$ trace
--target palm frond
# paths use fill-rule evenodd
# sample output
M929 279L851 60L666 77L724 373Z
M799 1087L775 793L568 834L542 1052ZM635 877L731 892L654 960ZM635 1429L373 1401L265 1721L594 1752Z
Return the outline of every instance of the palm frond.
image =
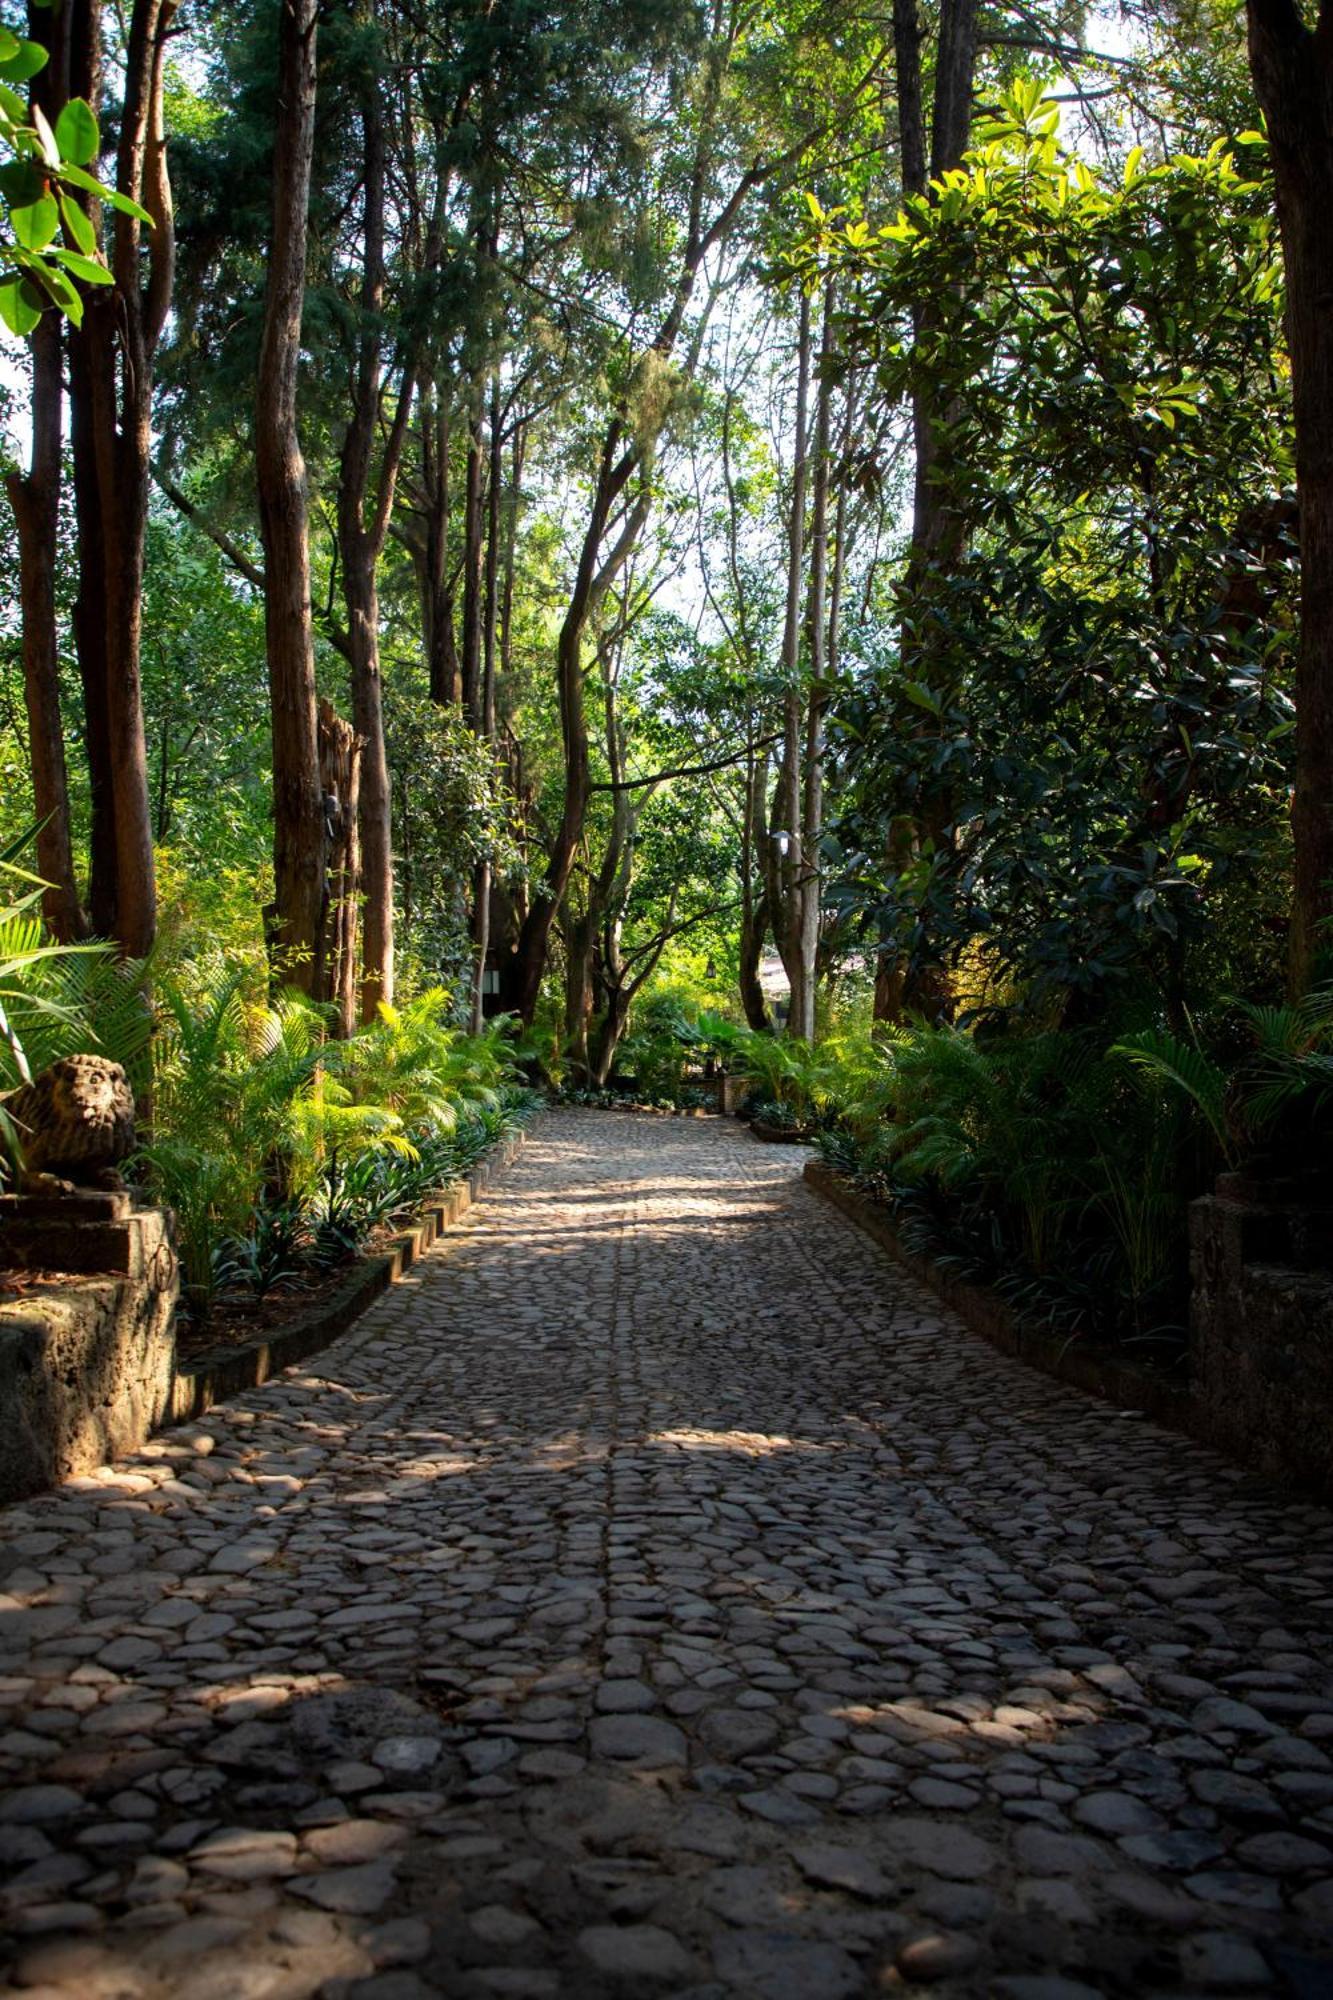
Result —
M1220 1151L1229 1160L1234 1159L1234 1147L1225 1114L1226 1072L1196 1043L1184 1040L1159 1027L1150 1027L1124 1036L1111 1047L1107 1056L1125 1059L1141 1076L1161 1081L1183 1094L1204 1120Z

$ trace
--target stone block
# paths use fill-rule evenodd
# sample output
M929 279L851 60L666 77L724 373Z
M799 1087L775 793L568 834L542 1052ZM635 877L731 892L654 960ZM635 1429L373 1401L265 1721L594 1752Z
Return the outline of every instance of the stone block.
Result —
M750 1079L722 1075L717 1078L718 1108L724 1115L733 1115L740 1111L753 1092L755 1087Z
M1327 1211L1241 1199L1230 1191L1191 1203L1191 1381L1203 1432L1209 1440L1266 1474L1333 1498L1333 1276L1326 1267L1329 1255Z
M107 1276L69 1277L36 1286L16 1302L0 1304L0 1502L25 1498L141 1447L169 1409L175 1361L174 1312L178 1288L175 1257L165 1242L154 1279Z
M126 1193L81 1193L65 1197L0 1196L0 1268L82 1274L113 1274L151 1282L159 1272L163 1257L174 1264L168 1219L160 1209L136 1208Z

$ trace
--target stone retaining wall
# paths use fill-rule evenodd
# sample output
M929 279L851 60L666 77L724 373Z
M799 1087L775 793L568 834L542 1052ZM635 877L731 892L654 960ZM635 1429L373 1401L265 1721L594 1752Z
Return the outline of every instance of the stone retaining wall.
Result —
M14 1301L0 1304L0 1502L28 1497L140 1447L169 1411L175 1364L174 1314L178 1291L177 1265L166 1218L159 1211L141 1210L116 1219L70 1224L48 1252L82 1269L93 1251L79 1240L82 1226L102 1237L117 1231L120 1239L100 1253L118 1260L125 1275L65 1275L56 1280L35 1279Z
M177 1362L174 1323L180 1281L167 1217L158 1210L135 1209L127 1195L62 1198L39 1202L0 1198L0 1240L6 1264L20 1272L61 1266L58 1279L35 1278L12 1303L0 1303L0 1503L27 1498L139 1449L156 1428L193 1419L217 1404L325 1348L462 1216L524 1145L521 1131L504 1140L462 1181L429 1196L414 1223L377 1254L358 1260L343 1286L317 1308L261 1339Z
M1208 1435L1217 1445L1271 1476L1333 1498L1333 1271L1309 1266L1330 1253L1326 1212L1319 1234L1309 1228L1316 1211L1281 1206L1221 1193L1191 1203L1191 1359L1194 1396Z

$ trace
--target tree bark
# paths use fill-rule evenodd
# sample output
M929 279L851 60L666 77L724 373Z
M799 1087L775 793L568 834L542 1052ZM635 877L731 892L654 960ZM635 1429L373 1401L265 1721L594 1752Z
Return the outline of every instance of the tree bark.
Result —
M92 931L110 939L116 935L118 875L108 701L108 640L105 613L105 540L98 464L95 381L105 367L104 347L94 340L86 316L83 328L67 328L71 453L76 521L78 578L72 626L81 683L85 753L89 775L91 812L88 903ZM97 108L102 96L101 0L69 0L69 91ZM101 203L87 196L83 202L95 230L101 233Z
M278 119L273 162L274 206L256 399L256 462L259 518L265 555L265 619L272 727L275 897L269 935L274 977L319 998L327 991L322 921L325 903L325 840L319 768L306 478L297 427L297 392L316 97L316 40L319 0L280 0Z
M1333 4L1322 0L1316 28L1308 28L1292 0L1247 0L1249 54L1258 97L1267 121L1286 278L1286 324L1292 383L1300 531L1300 627L1295 680L1296 734L1292 813L1294 872L1289 954L1289 982L1296 997L1308 990L1329 947L1333 907L1333 310Z
M77 433L85 460L75 497L80 507L81 565L96 560L97 570L84 570L83 608L75 630L86 633L101 609L104 659L91 644L87 674L103 674L104 697L88 717L103 733L103 742L92 755L110 792L101 830L110 836L115 936L126 954L142 957L152 948L156 926L155 872L140 672L143 575L149 493L153 360L170 305L174 265L174 237L163 125L165 42L178 0L136 0L129 18L116 175L117 190L145 207L153 220L146 281L141 267L142 225L136 216L116 211L111 234L112 288L95 287L87 297L83 326L70 342L80 356L71 373L72 394L84 401ZM96 104L101 86L100 18L97 7L82 0L72 15L71 85ZM97 527L82 517L84 506L96 507Z
M741 918L739 948L739 993L748 1026L758 1032L771 1032L773 1025L759 973L769 922L768 892L764 884L768 832L765 807L768 778L768 753L749 748L742 827L741 883Z
M501 564L503 460L502 416L498 370L492 377L489 419L489 462L487 488L487 530L485 556L481 677L481 736L488 747L494 744L496 724L497 641L501 614ZM486 979L490 946L493 869L489 855L478 864L475 883L474 934L476 961L473 1007L473 1033L480 1033L484 1024Z
M335 1032L341 1040L351 1035L357 1023L360 962L359 936L360 920L359 790L363 740L351 725L339 717L327 699L318 704L318 735L320 776L325 805L326 864L325 869L325 906L320 930L327 941L328 997L334 1009Z
M59 645L56 607L63 395L62 376L62 323L57 313L47 311L32 334L31 456L27 475L14 471L6 481L19 541L24 696L37 828L36 867L46 884L41 902L47 927L60 942L69 942L86 935L87 921L82 910L74 870L59 678ZM68 15L29 2L28 37L49 51L47 66L32 80L31 100L54 126L68 94Z
M928 179L918 0L894 0L893 18L903 192L925 197L932 182L960 163L969 139L976 56L978 0L943 0L939 23L931 117ZM929 681L930 671L910 626L920 621L921 599L934 573L947 567L963 546L964 528L950 499L941 461L941 435L951 412L937 409L924 389L912 395L912 424L915 460L912 527L906 569L900 651L904 673ZM898 965L896 949L882 951L875 984L874 1019L897 1019L905 1011L917 1011L932 1019L947 1018L952 1006L952 983L943 965L913 957ZM947 842L951 813L948 798L931 801L906 841L901 824L890 835L889 869L894 872L926 842ZM913 314L914 340L927 338L934 323L930 301L921 302Z
M782 759L775 818L779 822L774 834L786 834L787 852L773 861L775 880L770 890L777 939L790 987L787 1032L794 1036L804 1035L807 1009L801 942L801 904L803 871L801 757L805 705L801 677L801 608L805 553L809 447L808 408L812 353L809 298L802 292L798 322L795 450L788 529L788 566L781 671L785 690Z
M419 404L420 410L422 531L420 545L412 548L417 560L422 604L423 632L431 699L441 706L459 708L462 701L461 669L454 623L454 593L448 566L450 513L449 461L451 434L449 402L434 382L423 383Z
M816 409L813 469L808 626L810 665L801 807L801 874L799 884L797 953L801 967L801 1021L791 1031L813 1043L816 1028L815 1013L818 950L822 909L822 872L819 849L823 812L824 715L828 697L827 617L831 413L832 383L827 364L831 357L832 284L825 291L821 340L821 364Z
M28 474L12 473L6 483L18 530L24 695L36 820L36 868L46 884L42 898L43 915L51 934L64 943L88 934L75 877L70 824L67 770L60 701L56 592L62 407L62 346L60 321L48 311L32 334L32 455Z
M612 507L637 459L622 473L623 459L616 459L622 436L615 422L605 437L590 522L584 538L576 579L557 643L557 678L564 757L565 787L561 818L551 848L544 880L527 913L507 972L505 1002L529 1025L536 1011L551 925L566 889L582 833L590 792L589 739L583 704L583 639L588 622L637 542L649 509L646 490L632 503L619 538L609 554L602 554Z
M90 792L90 821L88 904L92 933L109 939L116 935L117 879L112 775L107 707L107 640L102 579L106 568L92 414L92 359L86 334L71 327L67 334L70 386L70 438L76 518L78 578L72 623L82 694L83 731Z
M484 606L485 488L484 470L486 461L483 432L484 377L478 368L469 386L468 437L464 494L462 696L464 717L475 734L483 734L482 666Z
M359 839L364 932L360 1000L361 1020L372 1021L381 1002L392 1003L395 983L394 893L391 784L384 736L378 569L389 527L414 392L414 355L403 357L403 374L372 497L372 456L383 412L384 393L383 318L385 295L386 142L380 78L371 74L362 98L363 174L363 260L357 357L339 469L338 530L351 674L353 722L362 744L359 777Z

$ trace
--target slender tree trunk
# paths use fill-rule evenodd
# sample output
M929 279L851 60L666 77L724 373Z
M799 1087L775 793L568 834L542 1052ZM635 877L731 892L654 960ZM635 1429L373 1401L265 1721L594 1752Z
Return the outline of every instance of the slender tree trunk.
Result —
M801 944L801 886L803 877L801 755L805 704L801 673L801 607L805 552L809 445L808 408L812 355L809 300L803 291L799 307L795 449L788 531L788 572L781 668L784 687L784 722L776 833L786 835L787 853L777 858L775 891L770 890L778 942L790 988L787 1032L795 1037L806 1033L807 998Z
M375 558L364 534L357 536L353 562L345 542L342 567L350 652L353 723L363 746L359 762L359 843L360 891L364 905L360 999L360 1019L373 1021L381 1001L391 1003L394 997L395 959L391 784L385 744L379 636L379 602Z
M604 558L603 547L612 506L623 485L615 457L620 443L619 427L614 423L605 438L591 520L585 536L575 583L557 643L557 684L561 714L565 783L561 818L550 850L544 881L528 910L508 972L506 1002L529 1025L537 1007L551 924L565 892L582 834L590 792L589 739L583 703L583 643L588 621L637 541L648 512L647 492L634 502L615 549Z
M85 752L89 775L91 812L88 903L92 931L103 938L116 936L118 875L107 693L109 679L104 581L106 565L97 445L94 380L105 364L104 348L94 340L86 315L83 328L67 328L70 399L70 437L77 533L78 580L73 615L73 629L81 684ZM101 0L69 0L70 93L97 107L102 95ZM101 235L101 204L93 197L83 198L91 223Z
M163 126L164 48L178 0L136 0L129 17L116 175L117 190L145 207L153 220L146 285L141 267L142 226L136 215L116 212L112 226L110 262L115 285L90 291L71 373L72 395L82 402L74 432L83 465L75 489L80 518L82 607L75 631L90 643L84 681L101 670L104 694L89 712L89 726L102 729L103 741L89 756L107 791L102 831L111 841L110 894L99 885L95 901L114 902L114 933L126 954L143 957L152 947L156 927L155 873L140 672L143 573L149 493L153 359L170 304L174 263L174 238ZM100 14L95 4L81 0L72 13L71 86L96 103L101 89ZM104 636L99 650L90 629L99 612ZM97 525L81 516L84 506L96 509ZM86 566L101 556L96 574Z
M326 904L321 929L327 941L328 997L334 1008L336 1034L344 1040L355 1030L358 1012L359 938L360 921L359 792L363 740L351 725L339 717L326 699L318 705L318 735L321 785L326 804L327 855L325 873Z
M273 752L275 899L270 930L275 976L318 998L326 991L322 920L325 902L325 838L319 767L306 478L297 427L297 392L316 94L316 34L320 0L280 0L278 117L273 166L274 210L256 398L256 460L259 513L267 582L265 605Z
M72 621L82 693L83 733L90 788L89 913L92 932L109 939L116 935L117 879L112 776L107 711L107 651L102 580L105 568L100 496L93 433L91 375L92 359L86 334L71 327L68 331L71 453L77 528L78 580Z
M825 291L821 340L821 365L816 410L812 504L808 625L810 660L810 684L807 704L801 824L802 867L799 888L797 953L800 959L802 1019L793 1031L809 1041L814 1041L817 965L822 907L822 871L819 848L823 813L824 714L827 701L827 629L828 525L830 474L830 426L832 383L827 364L831 356L832 284Z
M85 936L87 927L74 874L64 737L60 705L59 650L56 604L63 408L61 319L47 311L32 334L31 456L28 474L12 473L7 482L19 540L24 694L35 809L39 824L36 840L36 867L47 884L41 903L47 926L63 943ZM68 93L68 12L54 12L29 0L28 38L48 50L48 63L32 81L31 99L54 127Z
M451 433L449 402L433 383L421 396L422 475L424 523L420 570L424 639L431 697L438 705L457 708L462 702L461 671L454 624L454 598L449 576L449 516L450 502L449 461Z
M353 722L362 744L359 774L359 845L364 918L360 1009L362 1021L372 1021L381 1002L392 1003L395 983L394 893L391 784L384 733L378 569L388 531L414 392L414 357L404 357L404 370L372 497L372 458L383 412L383 317L386 283L385 236L386 186L385 128L378 77L372 74L362 98L363 170L363 258L360 326L350 406L339 469L338 528L351 675Z
M742 884L739 953L739 993L748 1026L758 1032L771 1032L773 1026L759 974L765 939L769 926L769 898L764 879L768 835L765 805L768 781L768 754L749 748L742 827Z
M1333 223L1333 0L1321 0L1316 28L1308 28L1292 0L1248 0L1249 51L1257 94L1267 120L1286 277L1286 322L1293 395L1301 558L1300 629L1295 683L1296 735L1293 803L1294 879L1290 937L1290 982L1297 997L1307 990L1333 940L1333 586Z
M628 1025L630 1010L630 994L622 984L613 984L606 987L606 1004L594 1036L589 1059L590 1074L594 1089L604 1090L609 1083L617 1052Z
M564 1031L571 1067L581 1087L588 1088L592 1081L589 1051L589 1039L594 1013L594 958L600 915L595 898L595 885L590 882L588 902L582 910L571 908L568 893L563 908L561 926L565 949Z
M494 744L496 724L497 637L501 611L501 564L503 456L499 370L492 375L489 421L489 463L487 487L487 529L485 555L482 648L481 735L488 748ZM490 941L493 870L489 855L480 862L476 871L474 933L476 960L473 1008L473 1031L480 1034L485 1018L485 990Z
M623 923L634 874L635 841L640 813L652 790L640 794L637 806L624 786L625 737L618 706L618 687L627 630L625 624L598 648L603 688L604 743L612 789L612 822L600 866L588 881L586 914L572 929L579 955L567 968L567 1019L578 1026L580 1060L588 1082L603 1088L628 1016L632 992L625 980L620 951ZM589 1037L596 1006L599 969L608 1012L591 1044ZM618 1024L611 1018L622 1001L623 1013Z
M904 670L929 682L931 675L912 628L930 629L921 617L922 599L936 574L948 568L961 552L966 534L942 474L941 443L951 412L935 408L925 391L918 388L911 399L915 459L913 517L905 583L901 654ZM978 0L943 0L939 21L930 134L929 179L936 180L961 161L969 139L976 54ZM906 192L924 196L929 190L920 44L922 38L916 0L894 0L893 19L903 188ZM898 1018L906 1008L933 1018L946 1018L952 1007L951 980L939 962L897 963L894 949L882 952L875 986L875 1019ZM890 836L889 870L900 873L928 841L938 847L949 841L951 803L947 797L932 799L908 839L899 823ZM929 300L923 300L913 313L914 339L928 340L936 321Z
M482 662L484 614L485 476L486 458L483 431L484 376L479 367L470 384L468 442L465 476L464 505L462 694L464 716L475 734L483 734Z
M62 344L60 320L47 312L32 335L32 451L29 473L10 475L7 485L18 531L24 689L35 812L39 823L36 838L36 868L46 884L41 904L47 925L56 938L67 943L88 933L74 872L59 676L59 649L56 604L62 405Z

